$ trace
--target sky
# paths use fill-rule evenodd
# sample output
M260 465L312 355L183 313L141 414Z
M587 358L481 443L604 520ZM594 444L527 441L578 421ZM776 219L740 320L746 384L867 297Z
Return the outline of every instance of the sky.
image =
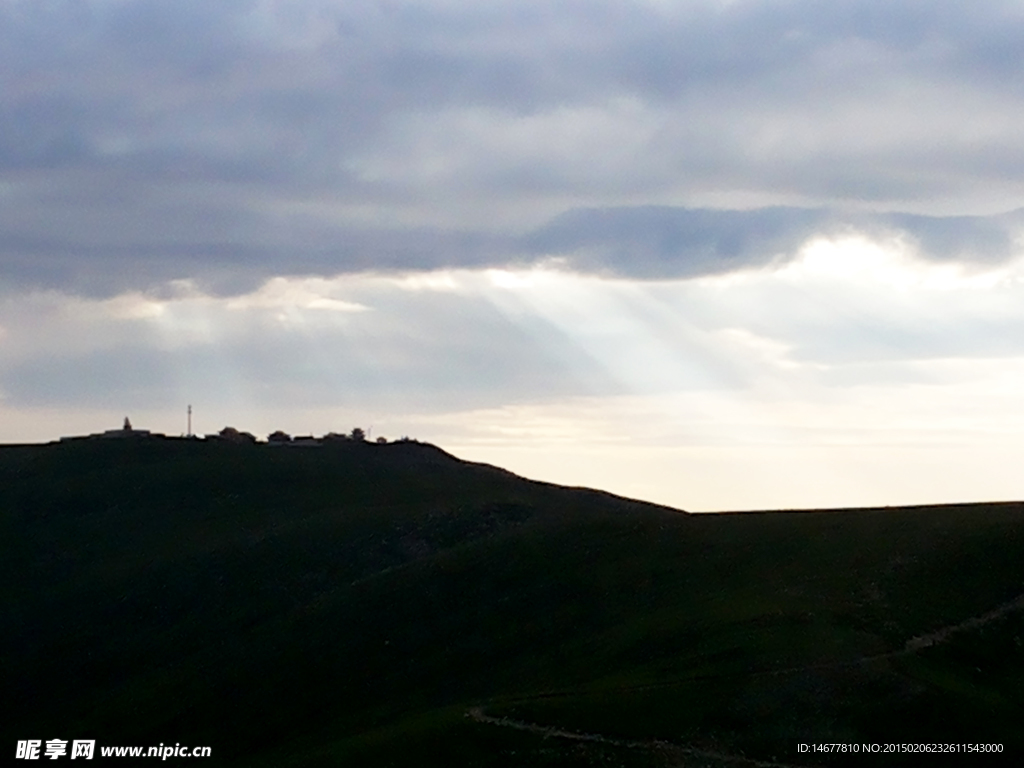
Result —
M0 0L0 443L41 442L118 427L127 414L135 426L174 435L185 433L187 405L200 435L231 426L260 435L369 431L372 438L410 436L535 479L587 486L696 511L942 503L1024 499L1024 93L1024 5L1017 2L502 0L217 0Z

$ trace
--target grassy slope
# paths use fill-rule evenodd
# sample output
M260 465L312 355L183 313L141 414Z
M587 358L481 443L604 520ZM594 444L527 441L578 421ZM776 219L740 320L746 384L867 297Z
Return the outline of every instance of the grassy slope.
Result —
M94 738L105 744L208 743L226 763L274 765L665 765L684 759L660 750L554 738L472 721L467 710L634 741L661 739L700 749L800 764L797 741L997 741L1018 752L1024 747L1024 624L1018 611L911 654L893 655L911 637L982 614L1024 592L1024 506L994 505L828 512L691 516L602 494L528 482L494 468L458 462L435 448L415 444L347 445L309 450L151 440L0 447L0 519L3 616L0 662L8 701L19 705L5 722L14 738ZM842 758L813 755L814 764L841 764Z

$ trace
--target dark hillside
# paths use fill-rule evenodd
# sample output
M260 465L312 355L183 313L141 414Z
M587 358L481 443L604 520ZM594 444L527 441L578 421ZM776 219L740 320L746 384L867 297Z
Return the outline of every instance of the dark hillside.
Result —
M339 443L312 449L151 438L0 447L0 517L3 614L0 647L9 748L20 738L96 739L99 745L210 744L216 763L247 765L752 765L751 759L794 765L906 765L907 755L799 754L798 742L1001 742L1004 757L1022 754L1024 711L1024 505L1012 504L822 512L694 516L601 493L531 482L493 467L465 463L430 445ZM971 756L951 755L943 763L967 765Z

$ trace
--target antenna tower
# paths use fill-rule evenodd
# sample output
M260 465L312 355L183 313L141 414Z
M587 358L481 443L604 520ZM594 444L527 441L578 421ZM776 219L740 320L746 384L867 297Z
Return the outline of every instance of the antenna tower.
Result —
M188 424L187 429L187 436L192 438L192 406L189 404L187 408L187 420Z

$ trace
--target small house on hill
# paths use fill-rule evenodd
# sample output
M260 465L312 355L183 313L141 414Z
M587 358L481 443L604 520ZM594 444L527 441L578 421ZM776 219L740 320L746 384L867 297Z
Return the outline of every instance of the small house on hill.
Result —
M207 439L213 439L238 444L254 444L257 438L252 434L248 432L242 431L230 426L226 426L216 435L207 436Z

